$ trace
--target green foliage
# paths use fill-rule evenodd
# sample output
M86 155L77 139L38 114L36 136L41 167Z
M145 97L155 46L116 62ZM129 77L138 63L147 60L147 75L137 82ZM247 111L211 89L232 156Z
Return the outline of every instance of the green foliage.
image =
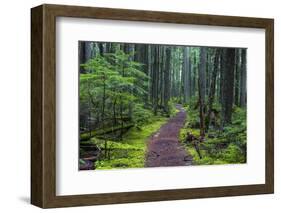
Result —
M203 157L200 159L198 154L193 144L188 143L184 144L186 149L188 153L192 155L194 163L198 165L228 164L237 164L246 162L246 138L246 110L238 107L234 107L233 112L232 123L222 129L218 129L212 128L207 133L203 142L199 143L200 152ZM185 107L188 113L188 118L189 118L180 132L180 140L184 142L188 132L192 134L198 139L200 135L200 130L198 126L198 110L194 109L194 105L190 105ZM216 108L218 104L216 102L215 106Z
M133 128L125 134L122 142L118 141L107 141L107 144L110 149L110 159L102 154L96 165L97 169L101 169L124 168L143 168L145 161L145 154L147 146L146 143L149 137L161 127L168 119L158 116L151 116L151 123L149 124L143 125L141 129L136 127ZM101 140L94 138L90 140L97 145L100 149L104 150L104 140Z
M134 105L133 112L133 122L134 122L136 127L141 128L143 125L151 123L152 121L153 114L151 110L145 108L143 104L138 103Z
M226 162L233 163L245 163L246 161L243 151L240 148L240 147L232 143L227 147L227 148L224 153L223 158Z
M110 133L123 129L128 129L133 126L135 125L132 123L128 123L124 125L123 126L119 125L113 127L109 127L100 129L94 130L88 132L82 133L80 135L80 141L84 141L88 140L92 137L94 137L107 134Z
M143 101L147 93L147 82L148 78L146 74L140 70L143 65L130 59L133 55L129 54L125 54L122 50L118 50L114 53L110 53L103 55L105 56L98 55L94 58L87 61L87 63L81 65L86 71L86 73L80 73L80 105L87 106L88 116L88 122L96 123L95 126L88 127L88 130L95 131L100 131L101 128L110 128L114 125L122 125L126 122L134 122L138 126L148 122L151 115L151 113L143 107ZM80 126L83 126L84 121Z
M217 48L207 48L207 60L200 59L200 47L189 47L189 54L184 54L184 47L180 46L169 47L153 45L144 46L115 43L92 43L91 48L94 58L89 59L86 63L79 65L84 68L80 70L80 142L94 143L102 151L96 164L98 169L124 168L136 168L144 166L146 147L146 142L151 134L159 129L162 124L170 117L174 116L180 111L174 106L181 103L187 112L187 120L179 135L180 141L184 142L189 132L198 139L196 143L184 144L188 153L193 156L194 163L199 165L237 163L242 163L246 162L247 149L246 144L246 110L238 107L233 107L232 123L226 126L222 126L221 105L217 100L223 87L223 70L224 56L220 55L219 66L220 70L215 83L216 92L212 109L214 109L215 119L210 119L211 124L205 136L204 141L199 143L200 131L200 125L198 95L198 88L201 82L198 75L200 64L206 62L206 97L205 104L207 104L212 73L214 73L214 64ZM241 71L237 70L243 65L235 66L237 75L234 80L236 86L240 86ZM239 105L236 100L242 90L238 87L238 93L235 89L235 104ZM197 142L203 158L200 159L195 146ZM80 149L80 154L87 156L87 151L85 147ZM187 81L190 91L184 95ZM184 65L188 56L190 68ZM203 107L204 114L208 114L208 109ZM90 57L87 50L83 58ZM242 63L242 55L237 63ZM80 160L81 165L87 161Z
M179 111L175 106L175 102L172 100L171 99L168 103L168 111L169 117L174 117Z

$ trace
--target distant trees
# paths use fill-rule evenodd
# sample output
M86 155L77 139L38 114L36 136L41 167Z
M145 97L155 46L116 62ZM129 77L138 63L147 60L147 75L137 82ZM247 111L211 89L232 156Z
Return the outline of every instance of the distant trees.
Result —
M81 42L79 44L80 98L80 122L81 132L121 125L124 129L128 123L143 122L149 118L151 114L169 116L174 103L190 104L196 100L198 107L200 126L200 132L202 136L207 132L211 124L213 110L220 116L220 126L228 125L232 120L233 106L246 107L246 96L247 92L246 83L246 49L199 47L170 46L166 45L113 43L99 42Z

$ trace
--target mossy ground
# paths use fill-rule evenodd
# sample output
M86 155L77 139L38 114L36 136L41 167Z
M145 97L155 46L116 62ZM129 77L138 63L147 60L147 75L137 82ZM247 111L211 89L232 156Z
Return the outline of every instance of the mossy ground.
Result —
M192 133L195 137L199 137L200 131L198 126L199 118L198 111L193 107L186 105L187 118L184 126L180 132L179 139L183 144L187 153L193 157L193 165L233 164L246 163L246 113L245 109L235 107L233 111L232 122L231 124L223 128L218 129L211 127L206 135L204 142L200 143L199 146L202 157L201 160L193 144L184 143L186 136L188 132ZM145 165L145 157L148 139L151 135L159 130L162 125L166 123L169 118L162 115L151 115L148 123L138 126L133 127L123 135L123 140L107 140L106 144L107 148L107 153L104 152L105 142L103 139L91 138L90 142L96 144L101 150L101 154L98 161L96 161L96 169L101 170L127 168L143 168ZM179 111L172 107L170 117L172 117Z
M193 163L196 165L203 165L226 164L235 164L246 163L246 110L238 107L235 107L233 111L232 122L231 124L223 128L219 128L217 129L212 126L206 135L204 142L200 143L199 146L202 157L201 159L193 144L184 143L185 148L188 153L193 157ZM185 106L187 113L187 119L185 125L180 132L180 141L184 142L186 135L188 132L192 133L195 137L199 137L200 133L198 126L199 119L198 110L193 109L195 107Z
M102 154L100 159L96 163L96 169L132 168L143 168L145 161L145 155L147 146L147 142L150 136L154 133L166 122L168 118L160 116L154 116L151 119L151 123L144 125L140 128L136 127L131 128L127 133L123 135L123 141L107 141L107 146L110 150L110 157L106 157ZM104 140L91 139L102 149L104 145Z

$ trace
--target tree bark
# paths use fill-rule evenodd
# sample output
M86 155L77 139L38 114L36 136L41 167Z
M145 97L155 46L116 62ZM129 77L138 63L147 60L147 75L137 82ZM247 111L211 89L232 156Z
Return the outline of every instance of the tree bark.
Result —
M221 52L220 48L219 50L218 48L215 52L214 67L211 78L210 86L209 90L208 107L208 112L206 121L206 131L208 131L210 123L212 109L215 96L216 89L217 75L219 67L219 59Z
M204 110L205 106L205 89L206 83L205 79L206 71L206 51L205 47L201 47L200 50L200 55L199 74L198 84L199 96L199 107L200 125L200 134L203 138L205 135L205 114Z
M222 105L223 121L223 126L227 125L227 124L231 123L232 114L233 100L234 82L234 78L235 58L235 49L233 48L227 48L223 50L225 54L223 56L223 77L224 81L222 93L223 93Z
M190 62L189 51L189 47L184 47L183 56L183 67L182 71L183 85L183 102L185 103L189 102L190 96Z
M80 41L79 44L79 65L84 64L92 57L92 42L90 42ZM86 73L86 70L82 67L81 66L79 67L80 73Z
M153 61L152 78L152 99L153 111L155 115L157 114L158 106L158 89L159 71L159 46L155 45L154 47L153 45L153 53L154 51L153 57Z
M242 49L241 54L241 72L240 85L241 83L240 88L240 105L241 107L245 107L246 105L246 75L246 49Z
M104 56L104 44L103 43L99 43L98 47L99 45L99 54L102 56Z
M235 73L234 88L235 86L234 93L234 104L237 106L239 106L239 102L240 88L239 89L240 83L240 68L241 70L240 61L240 53L241 53L240 49L236 49L235 54Z
M170 79L171 57L171 51L170 47L167 47L165 51L166 51L165 69L164 76L164 104L165 112L169 112L168 103L170 99Z

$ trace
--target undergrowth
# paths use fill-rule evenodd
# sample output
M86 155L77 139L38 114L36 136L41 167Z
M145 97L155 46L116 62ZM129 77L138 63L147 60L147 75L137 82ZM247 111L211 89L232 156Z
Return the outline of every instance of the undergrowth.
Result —
M145 155L147 144L149 137L161 127L167 120L167 118L159 116L151 116L151 122L147 124L142 125L142 127L135 127L131 128L128 132L123 135L123 141L117 141L109 140L105 143L107 143L108 151L107 156L105 156L104 151L104 146L105 142L104 140L100 140L96 138L92 138L91 141L97 145L102 151L99 159L96 163L96 169L102 169L125 168L143 168L145 161Z
M186 122L184 126L180 132L180 140L184 145L186 150L193 158L193 163L196 165L202 165L225 164L235 164L246 163L247 148L246 143L247 138L246 135L246 110L238 107L234 107L232 117L232 123L222 128L218 127L211 126L204 139L204 141L199 143L198 145L202 158L200 159L198 152L195 148L194 144L185 142L185 140L188 132L198 138L200 136L199 121L198 109L194 109L194 104L190 105L186 105L185 108L187 112L187 118ZM216 110L220 110L218 106ZM220 122L220 119L217 120Z

